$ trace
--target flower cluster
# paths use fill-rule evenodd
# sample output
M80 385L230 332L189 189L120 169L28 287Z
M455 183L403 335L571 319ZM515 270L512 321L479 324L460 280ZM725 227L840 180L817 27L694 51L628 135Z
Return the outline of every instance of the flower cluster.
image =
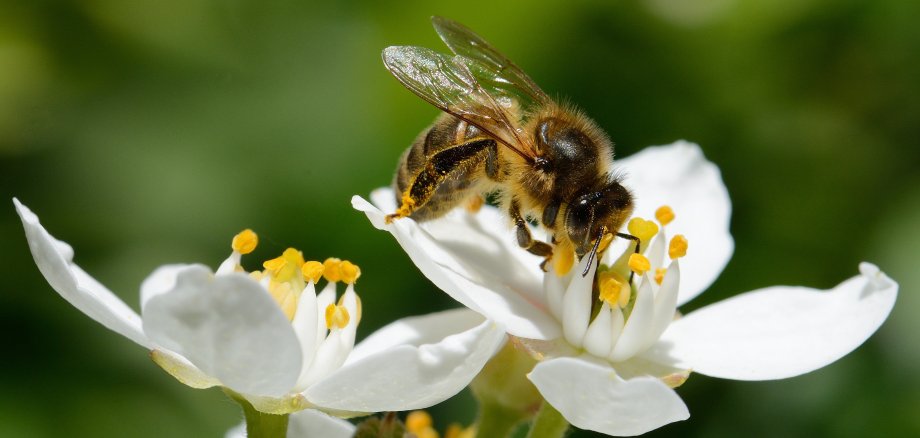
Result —
M734 248L729 226L731 203L718 170L693 143L679 142L670 146L654 147L616 163L638 202L627 229L642 245L621 240L598 242L602 257L575 259L573 254L557 254L548 273L540 269L542 259L518 248L503 213L486 205L477 212L455 211L440 219L420 224L409 218L388 222L385 215L397 209L391 189L376 189L369 202L357 196L351 201L377 228L391 233L421 271L438 287L468 308L402 319L385 326L356 344L356 332L364 310L355 286L362 272L354 263L333 258L312 262L292 247L248 272L242 259L258 247L258 235L247 229L232 238L230 255L214 270L200 264L172 264L155 269L141 285L140 315L73 262L73 248L50 235L33 212L14 199L35 262L53 289L83 313L148 350L153 361L183 384L196 388L220 387L243 406L248 422L229 431L227 437L242 436L268 417L282 419L273 435L347 437L357 432L355 426L341 419L376 412L424 409L463 390L492 359L481 378L505 389L491 400L514 404L520 398L513 422L532 414L535 398L545 400L535 425L560 435L569 424L611 435L637 435L689 417L689 410L674 390L695 373L738 380L780 379L806 373L833 362L862 344L886 319L896 300L898 285L871 263L861 263L858 274L829 290L778 286L745 293L684 315L677 309L707 289L728 263ZM438 436L429 415L417 412L408 416L404 428L416 436ZM448 436L473 436L483 424L448 429ZM525 374L529 382L524 390L514 389L512 373ZM543 412L559 417L563 427L539 419Z

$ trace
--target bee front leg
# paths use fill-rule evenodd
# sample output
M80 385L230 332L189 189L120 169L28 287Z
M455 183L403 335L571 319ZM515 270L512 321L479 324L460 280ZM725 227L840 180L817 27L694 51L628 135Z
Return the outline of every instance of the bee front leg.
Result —
M516 235L519 246L525 249L529 252L535 255L544 257L546 259L541 263L541 267L545 272L547 263L551 259L553 252L553 246L547 243L533 239L526 222L520 212L520 207L517 200L512 200L509 210L509 214L514 222L516 229Z
M401 204L395 213L387 215L385 219L386 223L390 223L395 219L409 216L416 210L429 201L439 186L452 172L465 166L469 166L484 159L496 145L495 139L479 139L442 150L429 158L424 168L413 180L411 184L403 194L401 200Z

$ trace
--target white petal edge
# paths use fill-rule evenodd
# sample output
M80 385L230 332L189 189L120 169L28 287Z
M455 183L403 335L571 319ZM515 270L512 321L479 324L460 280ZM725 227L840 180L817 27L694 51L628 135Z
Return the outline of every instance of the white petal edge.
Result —
M672 323L659 341L643 357L666 365L689 369L709 376L740 380L766 380L788 378L809 372L832 363L855 349L873 334L889 315L897 297L898 285L872 264L862 263L860 267L861 274L845 281L831 290L824 291L803 287L776 286L739 295L695 311Z
M453 231L443 230L436 238L410 218L399 219L390 224L385 224L383 212L359 196L353 196L352 203L354 208L365 213L374 226L391 233L416 266L439 288L465 306L503 325L510 334L531 339L550 340L559 336L562 332L546 305L537 294L543 295L539 275L524 275L498 281L491 277L491 272L502 266L507 267L499 269L505 274L519 272L520 263L515 262L519 258L510 250L523 251L519 248L509 248L505 241L508 236L490 236L483 240L484 231L458 220L452 223ZM389 189L379 189L373 193L374 198L384 198ZM466 238L475 235L476 245L471 246ZM490 264L494 266L488 270L477 269ZM468 266L471 261L475 261L477 270ZM477 251L475 256L465 253L473 250ZM475 224L475 218L466 222Z
M469 330L483 323L484 317L468 308L459 308L424 315L402 318L387 325L377 330L355 346L345 363L347 365L372 355L400 345L419 345L436 343L448 336Z
M690 415L686 406L677 394L660 380L653 377L641 377L625 380L618 376L612 368L581 358L563 357L539 362L528 375L546 401L559 411L571 424L577 427L616 436L630 436L642 434L673 422L687 419Z
M300 373L302 361L300 346L290 323L269 295L259 284L242 273L215 276L205 267L193 265L178 273L174 290L152 297L144 308L144 330L154 342L180 354L204 372L218 379L227 387L244 394L279 396L291 389Z
M675 220L666 226L667 234L671 236L682 234L689 240L689 250L687 256L681 260L684 275L681 280L678 305L686 303L709 287L715 280L727 264L733 252L734 244L729 228L731 212L731 202L717 166L706 159L698 145L681 140L670 145L649 147L633 155L615 162L616 169L626 175L622 183L634 193L636 200L635 216L653 219L655 210L662 205L672 206L676 216Z
M502 327L490 321L486 321L471 329L445 337L440 342L418 346L410 345L401 345L368 355L341 368L326 379L307 389L305 395L308 401L322 408L359 412L396 411L427 408L454 395L467 386L507 338Z
M14 197L15 207L22 221L28 242L34 261L45 278L56 292L80 311L109 329L124 336L145 348L152 349L152 344L143 332L140 316L113 293L72 262L73 252L69 245L55 238L41 225L37 216Z

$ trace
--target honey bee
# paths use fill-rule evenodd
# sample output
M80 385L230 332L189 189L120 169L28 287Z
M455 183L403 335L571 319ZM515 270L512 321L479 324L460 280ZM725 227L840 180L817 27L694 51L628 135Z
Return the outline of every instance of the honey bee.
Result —
M613 170L613 145L609 138L591 119L569 106L556 103L517 66L482 38L461 24L441 17L432 17L433 27L454 55L446 55L423 47L407 46L387 46L382 55L385 66L406 88L444 112L414 142L401 156L393 183L400 207L386 218L388 222L405 216L420 221L435 219L462 205L481 205L484 195L495 194L502 209L506 210L516 230L517 243L531 253L544 257L543 269L556 251L571 255L596 257L615 235L634 241L638 253L640 243L638 237L617 232L633 212L633 196ZM533 239L527 220L537 221L550 232L551 243Z

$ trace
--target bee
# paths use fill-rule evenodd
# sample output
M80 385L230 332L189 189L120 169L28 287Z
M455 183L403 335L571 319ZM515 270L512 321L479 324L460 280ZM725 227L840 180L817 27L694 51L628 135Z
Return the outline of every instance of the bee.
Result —
M617 232L633 212L633 196L613 170L613 145L609 138L591 119L572 107L556 103L517 66L485 40L463 25L441 17L433 17L432 22L436 32L454 54L446 55L427 48L411 46L393 46L385 48L382 55L386 68L402 85L443 112L430 127L423 131L402 155L393 182L399 208L387 217L387 223L406 216L418 221L437 219L460 205L481 205L484 195L495 194L501 208L506 210L515 228L517 243L532 254L544 257L543 270L556 251L568 255L569 265L556 270L565 273L571 266L572 255L596 257L612 239L614 235L634 241L638 253L640 241L636 236ZM533 238L527 221L537 221L550 232L551 242L545 242Z

